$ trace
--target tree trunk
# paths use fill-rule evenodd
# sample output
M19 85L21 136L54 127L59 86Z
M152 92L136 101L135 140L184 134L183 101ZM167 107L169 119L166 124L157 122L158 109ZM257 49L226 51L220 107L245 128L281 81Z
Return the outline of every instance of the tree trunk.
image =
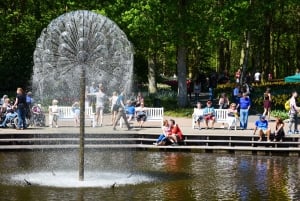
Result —
M148 57L148 90L150 94L155 94L157 92L157 88L156 73L156 58L155 54L149 54Z
M246 74L247 70L248 62L249 58L249 54L250 38L250 31L247 31L246 34L246 41L245 48L242 49L241 58L243 62L242 63L242 71L241 75L240 84L242 84L245 79Z
M186 74L186 56L187 52L185 47L182 45L178 47L177 54L177 63L178 81L178 105L179 107L183 107L187 106L187 93Z
M271 17L269 11L266 11L265 18L266 22L265 23L265 28L264 45L264 63L262 71L263 76L264 75L268 75L270 72L270 59L271 55L270 50L270 45L271 25ZM264 77L261 78L264 79Z

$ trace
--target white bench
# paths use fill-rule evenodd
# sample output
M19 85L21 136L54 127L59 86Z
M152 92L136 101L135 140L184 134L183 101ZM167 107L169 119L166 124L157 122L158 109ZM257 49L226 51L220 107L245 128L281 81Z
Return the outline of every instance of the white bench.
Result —
M234 125L229 125L228 113L228 109L214 109L215 113L215 122L218 123L224 123L228 124L228 128L229 130L231 126L235 126L234 127L236 131L237 125L237 118L235 118ZM197 120L195 115L193 115L192 119L192 126L193 130L195 127L195 123L196 125ZM195 113L196 108L194 108L194 112L193 114ZM201 121L204 122L204 119ZM203 109L202 109L203 111L205 110Z
M74 112L72 111L72 107L68 106L59 106L58 109L59 114L58 121L71 120L71 119L74 120ZM93 111L92 107L86 107L85 110L85 120L90 120L91 122L91 126L94 127L96 126L95 116L95 112L94 114ZM53 106L51 106L49 106L49 112L52 107Z
M163 107L157 108L145 107L146 116L147 116L146 122L160 122L161 127L163 125L164 109ZM121 128L124 122L123 118L121 118L120 121L120 126Z

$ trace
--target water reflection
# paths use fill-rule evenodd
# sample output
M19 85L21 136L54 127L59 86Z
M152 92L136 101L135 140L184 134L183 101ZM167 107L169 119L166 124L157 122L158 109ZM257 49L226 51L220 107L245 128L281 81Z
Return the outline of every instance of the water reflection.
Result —
M300 200L299 192L300 188L299 182L300 174L300 162L299 158L293 157L285 157L222 155L194 153L160 152L108 152L88 152L86 158L88 162L87 170L97 171L126 172L130 172L134 174L145 174L153 178L152 182L133 185L118 186L114 189L110 188L61 188L30 186L25 186L25 184L17 185L10 181L11 176L20 173L30 173L38 171L55 170L75 170L76 166L77 155L72 152L57 152L17 153L11 152L0 153L0 190L1 200L15 201L28 200L74 200L78 201L93 200L185 200L239 200L243 201L254 200Z

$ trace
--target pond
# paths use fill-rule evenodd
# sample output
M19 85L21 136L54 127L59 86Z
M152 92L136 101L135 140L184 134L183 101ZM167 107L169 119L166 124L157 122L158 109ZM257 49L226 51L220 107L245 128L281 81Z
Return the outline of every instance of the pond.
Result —
M14 152L0 152L0 191L1 201L22 201L29 200L50 201L74 200L78 201L95 200L177 200L191 201L196 200L273 200L300 200L300 160L296 157L237 155L229 155L198 153L127 151L106 151L88 150L85 156L85 166L86 185L78 185L77 177L78 163L78 151ZM105 184L98 184L100 180L105 181L108 176L110 180ZM32 184L27 185L24 179ZM53 184L53 180L61 185Z

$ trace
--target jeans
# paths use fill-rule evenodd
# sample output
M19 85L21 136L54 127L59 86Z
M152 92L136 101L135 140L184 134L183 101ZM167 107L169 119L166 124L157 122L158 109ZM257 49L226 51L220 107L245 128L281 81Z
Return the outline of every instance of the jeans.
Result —
M7 113L5 116L5 118L1 125L3 127L7 126L6 125L6 123L7 121L12 119L16 117L17 115L17 113L13 112L15 113Z
M241 129L247 129L248 119L248 111L250 110L246 109L240 109L240 125Z
M164 141L168 138L163 134L161 134L158 138L156 142L158 143L162 141Z
M21 128L26 128L26 124L25 117L26 112L24 108L19 108L17 109L18 121L18 126L16 127Z
M289 122L288 126L290 132L292 129L291 130L292 127L293 122L294 124L294 131L298 131L298 118L297 114L289 114Z

